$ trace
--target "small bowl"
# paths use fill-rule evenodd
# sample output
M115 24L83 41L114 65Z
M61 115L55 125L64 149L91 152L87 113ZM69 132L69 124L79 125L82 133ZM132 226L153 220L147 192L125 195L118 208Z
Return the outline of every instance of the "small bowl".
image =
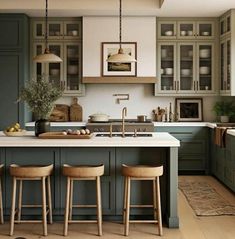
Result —
M203 75L208 75L210 72L210 67L205 66L201 66L199 69L199 73Z
M199 52L199 57L202 58L209 58L210 57L210 53L211 53L209 49L201 49Z
M173 35L173 31L166 31L165 34L165 36L172 36Z
M168 75L172 75L173 73L173 68L165 68L165 74Z
M209 36L211 34L208 32L202 32L201 35L204 36Z
M181 75L184 76L190 76L191 74L191 69L181 69Z
M193 31L189 30L188 32L187 30L187 35L189 36L193 36Z
M180 34L182 36L186 36L186 31L181 31Z
M78 73L78 66L76 65L69 65L67 69L68 74L72 74L73 75Z
M73 36L77 36L78 35L78 31L77 30L73 30L71 31L72 35Z
M51 69L50 72L51 75L54 76L58 76L60 71L59 69Z

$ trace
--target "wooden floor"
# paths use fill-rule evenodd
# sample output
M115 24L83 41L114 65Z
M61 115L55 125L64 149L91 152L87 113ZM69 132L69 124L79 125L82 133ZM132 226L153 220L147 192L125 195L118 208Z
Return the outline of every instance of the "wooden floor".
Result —
M165 226L163 230L164 236L160 238L174 239L235 239L235 216L224 216L202 217L197 217L188 204L183 194L179 190L179 205L180 229L169 229ZM84 239L97 238L97 227L93 224L73 224L69 226L69 232L68 239L76 239L80 238ZM130 228L130 234L128 238L135 239L147 239L158 238L156 225L151 224L132 224ZM225 199L235 205L235 194L232 193L220 184L217 180L212 177L206 176L180 176L181 179L186 180L194 180L205 181L212 185ZM15 234L12 238L25 238L29 239L44 238L41 236L42 230L42 226L36 224L32 225L28 224L15 225ZM104 222L103 225L103 234L102 238L107 239L119 239L124 238L123 233L123 225L118 223ZM66 238L62 236L63 224L61 223L56 223L48 226L48 234L49 232L48 239ZM9 230L9 223L5 223L4 225L0 225L0 239L9 238L8 234Z

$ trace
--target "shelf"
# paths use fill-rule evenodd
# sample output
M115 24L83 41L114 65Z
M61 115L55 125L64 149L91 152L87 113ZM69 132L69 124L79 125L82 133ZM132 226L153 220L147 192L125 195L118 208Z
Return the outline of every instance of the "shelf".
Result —
M155 77L128 77L120 76L116 76L114 77L83 77L82 79L82 83L92 83L101 84L105 83L106 84L108 83L113 84L117 83L135 84L142 83L140 84L147 83L155 83L157 82L157 78Z

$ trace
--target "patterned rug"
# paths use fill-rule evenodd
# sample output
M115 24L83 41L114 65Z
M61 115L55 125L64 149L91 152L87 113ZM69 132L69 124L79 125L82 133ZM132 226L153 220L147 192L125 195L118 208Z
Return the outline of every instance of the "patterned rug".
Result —
M235 215L235 205L232 205L228 202L219 194L206 182L181 181L179 183L179 188L183 193L197 216L208 216L229 215Z

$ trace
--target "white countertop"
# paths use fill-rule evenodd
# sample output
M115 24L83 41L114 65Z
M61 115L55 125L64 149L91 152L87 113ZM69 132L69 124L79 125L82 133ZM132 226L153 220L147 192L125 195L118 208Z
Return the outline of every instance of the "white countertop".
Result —
M175 138L168 133L162 132L152 133L154 137L124 137L126 138L118 137L111 137L113 138L105 137L95 137L95 136L90 139L40 139L34 136L34 131L28 131L26 136L18 137L11 137L5 136L3 132L0 132L0 147L180 147L180 142Z
M83 121L85 122L52 122L50 123L52 127L81 127L86 126L87 122ZM35 126L35 122L28 122L24 125L27 127L33 127Z
M171 127L169 126L176 127L174 126L179 127L184 127L188 126L188 127L192 126L191 127L197 126L204 127L208 127L212 128L216 127L216 123L204 122L154 122L154 126L157 127L165 127L163 126Z

